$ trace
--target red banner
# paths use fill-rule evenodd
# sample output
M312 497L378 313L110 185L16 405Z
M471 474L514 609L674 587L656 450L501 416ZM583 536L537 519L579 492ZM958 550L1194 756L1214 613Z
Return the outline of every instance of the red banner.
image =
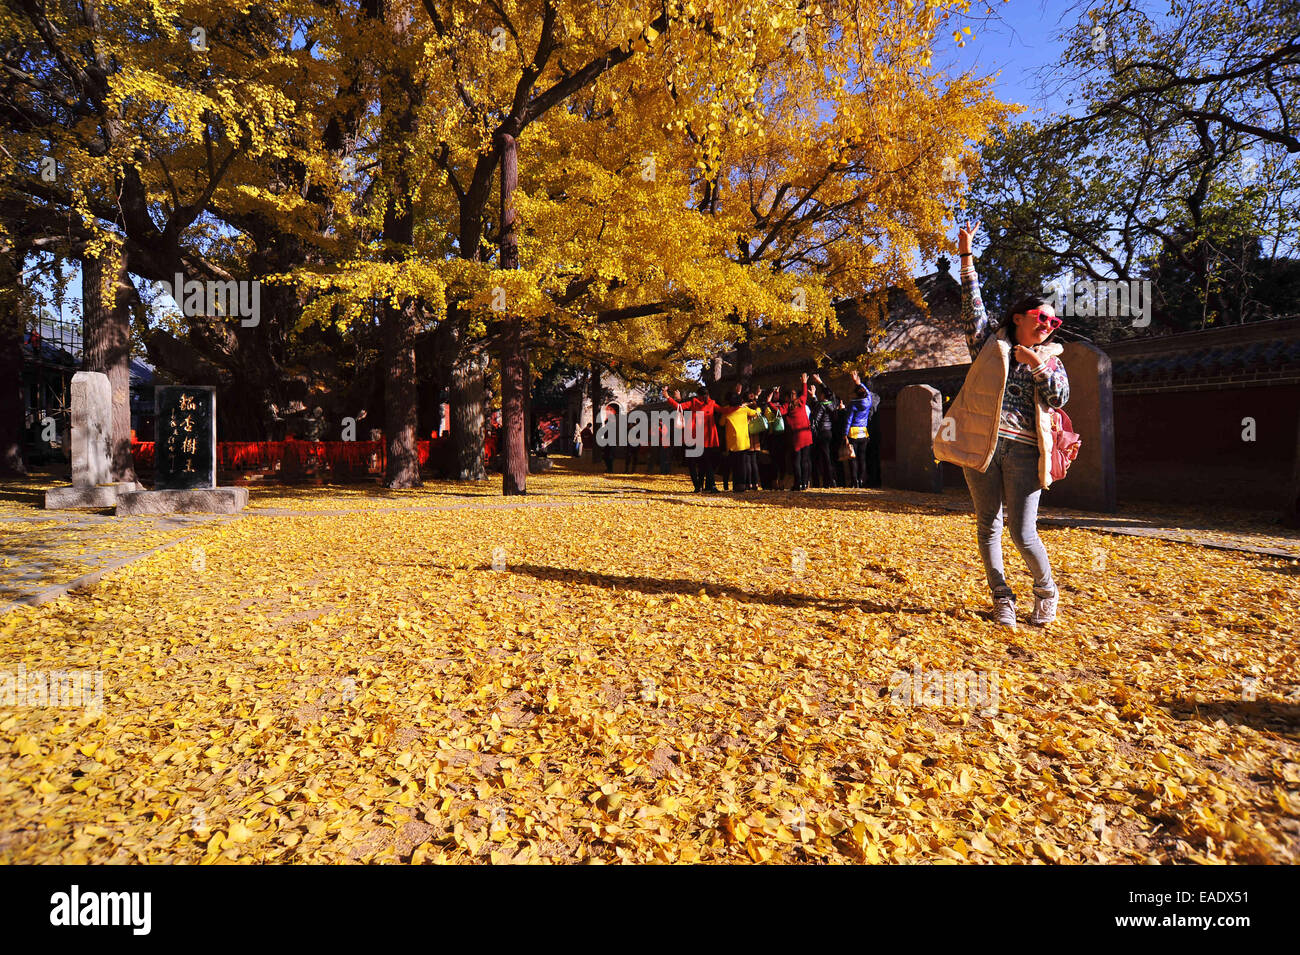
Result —
M288 476L325 472L338 476L360 477L383 473L386 451L384 442L360 441L306 441L291 440L264 442L217 442L217 468L228 471L279 472ZM133 442L132 450L135 467L144 470L153 469L155 460L155 444L151 442ZM448 435L434 440L417 442L419 464L426 467L432 453L450 443Z

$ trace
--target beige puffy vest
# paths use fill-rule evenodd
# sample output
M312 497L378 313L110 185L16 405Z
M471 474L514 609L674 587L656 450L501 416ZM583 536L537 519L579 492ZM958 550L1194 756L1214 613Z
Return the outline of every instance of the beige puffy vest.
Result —
M990 464L995 450L1003 396L1010 368L1012 345L1007 338L1005 329L1000 329L989 338L975 359L960 390L933 440L933 450L935 459L984 472ZM1052 442L1050 407L1035 393L1036 420L1039 450L1039 478L1042 488L1051 486L1050 461ZM1049 343L1031 348L1043 361L1062 353L1062 345Z

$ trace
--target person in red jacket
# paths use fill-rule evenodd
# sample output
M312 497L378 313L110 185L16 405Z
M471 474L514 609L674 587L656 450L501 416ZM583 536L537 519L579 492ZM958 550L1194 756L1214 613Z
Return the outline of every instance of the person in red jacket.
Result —
M807 404L808 392L808 376L805 372L801 377L801 392L797 395L792 388L785 389L783 402L771 405L784 417L785 427L790 436L794 476L794 490L799 491L808 489L811 479L811 457L812 433Z
M719 407L710 395L705 385L700 384L695 398L682 402L680 391L675 391L668 400L673 406L689 415L685 431L688 453L686 458L695 492L718 494L715 475L720 456L720 448L715 416ZM702 453L693 457L689 452L702 447Z

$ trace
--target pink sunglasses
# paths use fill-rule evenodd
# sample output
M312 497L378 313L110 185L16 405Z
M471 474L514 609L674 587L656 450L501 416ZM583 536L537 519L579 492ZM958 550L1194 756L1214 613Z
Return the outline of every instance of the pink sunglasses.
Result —
M1054 316L1043 317L1041 308L1036 308L1025 311L1026 316L1034 321L1038 326L1046 326L1053 330L1059 328L1063 323L1061 318Z

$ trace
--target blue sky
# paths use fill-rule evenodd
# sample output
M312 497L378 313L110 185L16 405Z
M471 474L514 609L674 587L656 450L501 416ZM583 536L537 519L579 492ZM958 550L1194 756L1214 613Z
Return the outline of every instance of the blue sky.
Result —
M997 19L982 19L979 15L982 9L972 9L973 16L957 24L970 26L974 35L963 48L956 47L947 33L937 39L935 64L953 75L969 70L984 74L997 74L995 89L999 99L1024 105L1032 111L1019 118L1041 118L1043 114L1065 108L1064 100L1044 97L1038 87L1038 73L1051 73L1052 64L1060 60L1063 44L1053 36L1070 29L1081 15L1083 9L1077 0L1012 0L1004 3L993 0L992 6Z
M1065 45L1057 36L1071 29L1086 9L1076 0L992 0L993 17L983 16L982 0L974 0L971 17L957 20L953 28L969 25L973 32L964 47L957 47L951 38L952 28L947 28L935 41L935 66L949 76L957 76L969 71L979 75L994 75L994 94L1002 101L1027 107L1015 120L1041 120L1047 115L1068 108L1056 82L1051 82L1052 64L1060 60ZM917 273L931 272L934 264L917 259ZM953 254L951 272L957 274L957 260ZM955 226L951 237L956 241Z

